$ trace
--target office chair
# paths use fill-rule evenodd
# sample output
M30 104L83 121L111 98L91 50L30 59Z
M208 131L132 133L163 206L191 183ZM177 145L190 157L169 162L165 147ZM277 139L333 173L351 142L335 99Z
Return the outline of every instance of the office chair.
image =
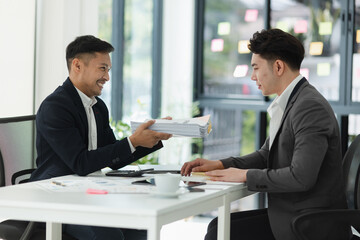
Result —
M309 213L305 213L295 218L292 223L292 228L294 232L300 240L306 240L311 239L310 236L307 236L304 230L309 220L318 222L329 221L329 220L334 221L334 223L350 225L360 233L360 133L351 144L346 153L343 159L343 175L345 180L346 188L346 195L349 209L321 210ZM360 239L360 237L353 235L351 240Z
M31 173L35 170L33 167L34 145L34 127L35 115L30 116L1 119L0 120L0 187L10 185L10 179L12 185L24 183L28 181ZM0 239L11 240L43 240L46 236L45 228L38 227L41 223L25 221L7 220L0 223ZM63 233L63 240L74 240L76 239Z

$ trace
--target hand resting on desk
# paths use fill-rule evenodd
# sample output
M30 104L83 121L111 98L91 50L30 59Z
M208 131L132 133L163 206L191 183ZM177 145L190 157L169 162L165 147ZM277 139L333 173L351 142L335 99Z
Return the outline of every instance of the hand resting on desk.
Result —
M181 174L185 176L189 176L193 172L205 172L206 176L210 177L210 180L215 181L238 182L246 182L246 176L247 170L242 169L232 168L224 169L223 163L219 160L215 161L199 158L198 158L193 161L185 163L181 169Z
M189 162L187 162L182 166L181 171L181 175L185 176L189 176L191 173L192 172L205 172L213 170L222 169L224 169L224 167L221 161L215 161L199 158L198 158L193 161Z

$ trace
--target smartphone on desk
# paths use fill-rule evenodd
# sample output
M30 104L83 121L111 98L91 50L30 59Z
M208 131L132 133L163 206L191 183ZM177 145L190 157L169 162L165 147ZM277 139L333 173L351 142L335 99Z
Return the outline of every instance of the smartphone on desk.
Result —
M185 187L186 188L191 192L203 192L206 190L204 189L198 188L194 188L194 187L203 185L207 185L206 184L205 182L187 181L182 181L181 186Z

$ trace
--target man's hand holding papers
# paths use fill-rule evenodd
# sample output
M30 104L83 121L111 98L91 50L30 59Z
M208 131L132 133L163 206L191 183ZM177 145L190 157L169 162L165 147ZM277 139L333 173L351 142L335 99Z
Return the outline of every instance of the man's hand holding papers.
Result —
M154 124L148 127L151 130L159 132L171 134L175 136L193 137L198 138L202 138L208 136L212 129L211 128L210 115L206 116L188 119L169 120L167 119L156 119ZM135 132L136 130L143 122L131 121L131 126L132 132Z

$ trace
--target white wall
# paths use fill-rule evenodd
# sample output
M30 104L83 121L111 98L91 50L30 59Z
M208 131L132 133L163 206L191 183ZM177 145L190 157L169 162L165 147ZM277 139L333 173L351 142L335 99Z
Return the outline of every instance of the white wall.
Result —
M0 68L1 72L0 83L0 87L1 91L0 98L1 105L0 110L0 118L27 115L33 114L33 95L34 63L34 55L35 5L35 0L0 0L0 54Z
M65 80L68 75L65 58L65 50L67 45L74 40L76 36L88 34L97 36L98 28L98 0L38 0L37 13L38 19L36 55L36 70L35 103L35 113L45 97L55 90L57 86L61 85Z

